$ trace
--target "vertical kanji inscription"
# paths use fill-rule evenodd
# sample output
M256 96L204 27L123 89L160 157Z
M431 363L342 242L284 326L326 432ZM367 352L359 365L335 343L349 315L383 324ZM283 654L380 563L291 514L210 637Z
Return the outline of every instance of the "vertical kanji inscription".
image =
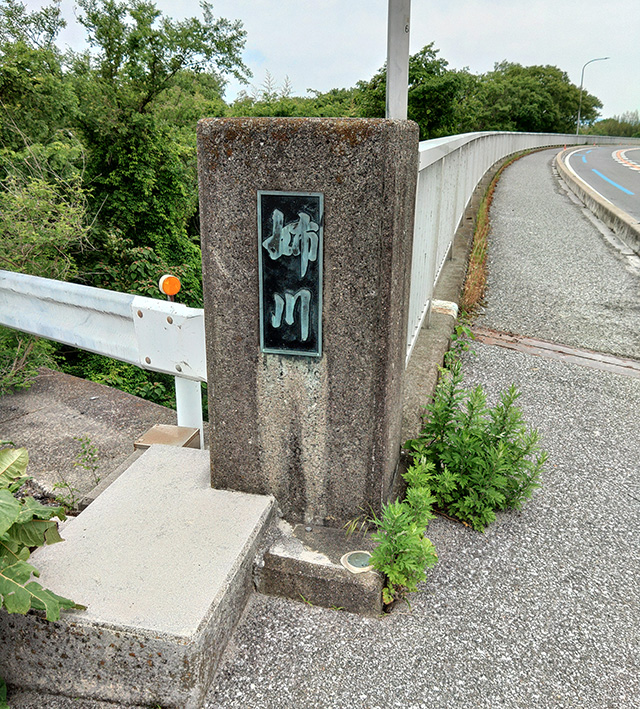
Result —
M265 353L310 356L321 356L323 201L323 195L319 193L303 193L258 191L258 246L259 254L261 351Z

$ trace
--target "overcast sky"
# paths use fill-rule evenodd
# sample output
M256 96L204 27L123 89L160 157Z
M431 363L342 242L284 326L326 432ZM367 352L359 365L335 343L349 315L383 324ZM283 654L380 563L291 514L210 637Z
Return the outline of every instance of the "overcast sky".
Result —
M491 70L496 62L506 60L526 65L555 65L567 72L572 82L579 86L582 66L592 58L611 57L606 61L592 63L585 68L584 87L603 102L602 118L640 109L640 3L635 0L440 0L413 0L411 20L411 53L416 52L432 40L453 69L467 68L474 74ZM387 0L213 0L214 15L242 21L247 34L244 60L253 72L252 84L260 86L268 70L280 86L288 75L295 95L304 95L309 88L322 91L353 86L358 80L370 78L384 63L386 55ZM156 0L157 7L166 15L178 18L200 14L198 0ZM73 0L62 0L63 11L70 26L61 38L63 42L79 49L84 31L73 22ZM232 99L239 88L237 84L230 84L225 98ZM23 0L31 8L46 4L35 0Z

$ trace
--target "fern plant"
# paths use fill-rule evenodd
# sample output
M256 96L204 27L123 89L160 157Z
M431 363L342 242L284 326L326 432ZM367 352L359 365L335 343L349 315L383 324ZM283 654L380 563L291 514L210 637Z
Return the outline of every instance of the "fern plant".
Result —
M519 393L513 385L501 394L499 403L493 408L487 407L485 394L480 386L470 390L463 388L460 359L450 358L449 369L443 370L432 402L427 408L427 419L418 438L408 441L404 447L413 454L413 464L410 469L409 476L420 476L435 498L436 506L480 531L495 520L496 511L512 508L519 509L539 485L539 478L548 455L540 449L538 431L528 429L523 420L522 412L516 405Z

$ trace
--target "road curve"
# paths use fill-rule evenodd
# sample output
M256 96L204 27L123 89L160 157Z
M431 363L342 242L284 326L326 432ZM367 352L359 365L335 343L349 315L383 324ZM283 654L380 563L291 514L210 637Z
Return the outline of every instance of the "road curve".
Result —
M617 145L598 148L594 147L574 148L566 149L557 156L555 164L559 174L567 186L585 205L596 216L636 253L640 255L640 149L636 146Z
M565 162L574 173L600 195L636 220L640 221L640 147L619 146L587 147L572 151Z

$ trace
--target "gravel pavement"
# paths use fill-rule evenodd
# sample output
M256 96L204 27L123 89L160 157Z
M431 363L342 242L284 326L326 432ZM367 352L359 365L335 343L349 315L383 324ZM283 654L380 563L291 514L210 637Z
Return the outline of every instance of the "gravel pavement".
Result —
M475 343L475 356L465 357L467 383L482 383L491 398L513 381L522 390L521 403L528 421L540 430L550 457L542 486L522 512L505 513L483 535L440 517L432 522L428 531L441 559L410 604L377 621L284 600L254 596L229 647L216 684L208 695L207 709L335 708L448 707L459 709L602 707L637 709L640 705L640 487L638 472L640 457L640 380ZM488 303L481 324L578 346L630 355L638 354L639 280L557 183L549 163L554 151L544 151L517 162L504 173L492 207L491 276Z

